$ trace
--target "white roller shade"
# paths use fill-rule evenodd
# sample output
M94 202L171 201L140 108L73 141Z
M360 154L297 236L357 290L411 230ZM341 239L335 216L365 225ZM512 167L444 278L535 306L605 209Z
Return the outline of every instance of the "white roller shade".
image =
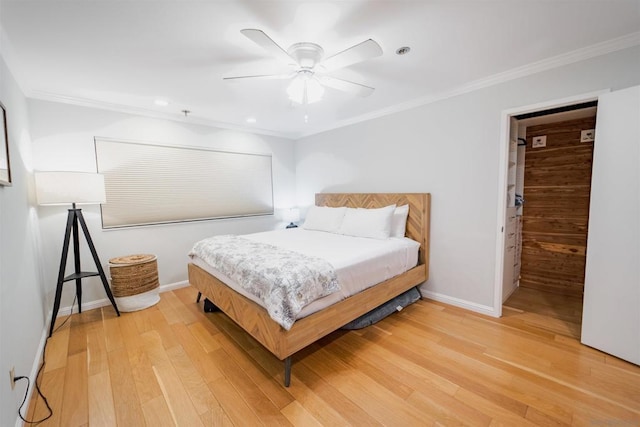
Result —
M169 146L117 140L95 137L95 145L98 171L105 175L105 186L108 203L102 206L102 216L103 228L109 228L184 221L273 214L272 165L271 155L227 152L191 147Z

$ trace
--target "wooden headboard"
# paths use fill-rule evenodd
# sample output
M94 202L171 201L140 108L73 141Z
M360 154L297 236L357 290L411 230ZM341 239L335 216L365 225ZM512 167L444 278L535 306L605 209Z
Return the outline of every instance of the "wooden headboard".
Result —
M418 263L425 266L427 277L429 272L429 241L430 219L430 193L318 193L315 197L315 205L320 206L339 207L344 206L348 207L377 208L383 207L394 204L400 206L405 204L409 204L409 214L407 222L406 236L420 243L421 247L419 254Z

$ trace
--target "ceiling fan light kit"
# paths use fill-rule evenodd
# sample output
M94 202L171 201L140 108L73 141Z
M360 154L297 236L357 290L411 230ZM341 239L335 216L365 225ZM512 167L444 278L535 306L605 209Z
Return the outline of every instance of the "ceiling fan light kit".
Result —
M303 70L296 74L294 78L287 88L287 93L291 101L300 104L310 104L321 100L325 90L321 83L311 70Z
M241 33L268 52L280 60L295 67L294 72L280 75L260 75L225 77L224 80L275 79L293 78L286 91L289 98L292 102L300 104L310 104L321 100L325 90L325 86L362 97L369 96L375 88L326 75L325 73L339 69L382 55L382 49L374 40L369 39L323 60L324 52L323 48L317 44L309 42L294 43L287 51L283 49L261 30L255 29L242 29Z

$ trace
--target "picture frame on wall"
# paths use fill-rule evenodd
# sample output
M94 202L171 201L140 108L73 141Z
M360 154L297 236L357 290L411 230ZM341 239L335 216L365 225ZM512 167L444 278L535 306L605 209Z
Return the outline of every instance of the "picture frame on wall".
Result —
M2 123L2 129L0 129L0 185L5 186L10 186L12 182L11 177L11 173L9 153L9 146L7 126L6 110L3 104L0 102L1 113L0 120Z

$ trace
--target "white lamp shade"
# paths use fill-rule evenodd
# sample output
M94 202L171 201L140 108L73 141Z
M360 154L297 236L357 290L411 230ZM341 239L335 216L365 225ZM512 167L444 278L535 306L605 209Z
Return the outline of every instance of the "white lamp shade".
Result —
M298 208L292 208L284 211L283 216L283 220L284 218L285 222L294 223L300 221L300 209Z
M106 199L104 179L104 175L95 173L79 172L35 172L36 197L39 205L53 205L77 203L78 204L102 204L106 203Z

